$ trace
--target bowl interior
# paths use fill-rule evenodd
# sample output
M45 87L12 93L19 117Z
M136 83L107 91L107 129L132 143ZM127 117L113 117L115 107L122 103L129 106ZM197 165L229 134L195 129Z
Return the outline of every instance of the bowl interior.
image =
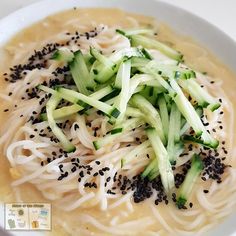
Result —
M55 5L55 1L45 0L24 8L8 16L0 21L0 46L4 44L8 40L16 33L22 29L40 20L49 15L63 10L72 8L76 6L81 7L117 7L124 10L147 15L152 16L168 24L179 33L193 37L198 42L206 47L223 62L236 72L236 43L228 36L204 20L186 11L163 2L151 0L146 1L140 0L95 0L85 0L87 1L79 0L57 0ZM233 232L236 232L236 228L234 224L235 215L228 219L216 229L208 234L211 235L220 236L233 235ZM24 235L36 235L32 232L24 232Z

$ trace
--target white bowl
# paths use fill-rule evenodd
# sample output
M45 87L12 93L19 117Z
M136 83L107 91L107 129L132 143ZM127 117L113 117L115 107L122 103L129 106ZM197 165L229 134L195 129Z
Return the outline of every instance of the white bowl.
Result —
M196 41L205 46L223 62L236 72L236 43L228 36L215 27L204 20L186 11L163 2L151 0L90 0L45 0L19 10L13 13L0 21L0 47L6 43L7 41L19 31L28 26L40 20L49 15L57 12L75 7L117 7L127 11L139 13L146 15L152 16L168 24L176 31L182 34L193 37ZM236 226L234 221L236 214L234 214L223 223L206 235L210 236L212 235L217 236L231 236L236 235ZM15 235L30 236L43 235L39 233L36 233L32 232L11 232ZM0 225L3 224L3 208L0 206Z

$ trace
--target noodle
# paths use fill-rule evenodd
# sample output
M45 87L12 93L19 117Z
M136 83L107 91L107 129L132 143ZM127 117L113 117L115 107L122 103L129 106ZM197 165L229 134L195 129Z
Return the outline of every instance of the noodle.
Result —
M197 235L206 231L213 227L219 219L223 218L230 214L235 205L236 193L235 181L236 173L234 166L226 171L221 184L210 180L206 183L199 179L191 197L194 203L194 209L181 210L175 209L167 202L154 204L156 196L160 193L155 189L145 202L135 205L133 199L135 188L120 190L124 176L127 185L143 170L154 156L154 152L146 138L143 124L133 130L114 135L114 140L99 150L94 150L93 141L108 134L113 127L108 123L109 118L101 115L94 109L90 109L87 114L75 114L70 119L64 118L57 122L72 144L76 146L76 151L72 153L64 153L59 142L53 136L47 120L42 122L34 122L33 111L37 116L43 113L48 97L41 93L30 99L26 99L26 91L32 91L37 85L54 80L56 75L56 79L63 82L64 76L56 70L63 65L56 61L50 60L51 53L45 54L46 67L26 69L25 77L7 85L5 91L1 90L0 99L13 106L16 100L17 106L13 108L11 114L5 121L5 125L1 127L0 145L10 164L11 169L18 177L14 179L11 185L17 201L24 201L22 186L27 183L31 183L44 197L61 210L59 214L65 213L67 220L55 219L69 235L185 235ZM85 54L91 46L102 51L104 55L109 55L113 52L125 48L131 48L130 41L126 38L114 32L120 24L107 24L90 20L84 14L84 22L72 17L67 19L48 39L44 38L38 42L27 43L27 41L15 46L8 46L7 50L11 55L11 64L13 65L25 62L31 55L33 50L38 50L49 42L63 43L64 47L74 51L80 50ZM221 105L224 115L217 111L207 113L207 120L202 118L204 122L209 122L208 130L218 130L211 134L221 140L227 140L228 155L225 150L220 148L217 155L227 157L225 161L230 164L235 157L234 140L234 131L235 121L233 105L227 97L220 80L212 84L210 76L199 73L197 77L198 82L218 99L223 98ZM205 152L198 146L194 146L187 154L177 159L175 167L178 171L183 166L188 163L194 153ZM196 61L208 56L208 52L191 42L186 42L181 46L191 47L197 54ZM135 28L142 27L143 23L134 16L130 16L122 13L127 25ZM65 44L72 36L66 32L67 27L82 32L74 44ZM156 50L149 50L155 60L167 60L166 56ZM79 221L80 225L74 230L70 226L75 221ZM44 21L43 27L49 28L51 23ZM125 156L127 162L122 169L122 161ZM89 38L87 32L97 35ZM209 62L213 68L217 66L213 62ZM224 130L218 129L219 125L224 126ZM208 189L209 193L204 193L204 189ZM7 96L11 92L13 96ZM109 103L113 104L112 98Z

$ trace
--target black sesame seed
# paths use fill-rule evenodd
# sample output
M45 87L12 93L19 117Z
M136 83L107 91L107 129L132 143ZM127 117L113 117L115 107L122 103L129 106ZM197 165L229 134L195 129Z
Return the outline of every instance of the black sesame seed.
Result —
M115 195L116 193L111 191L110 188L108 191L107 189L107 194L110 194Z
M64 175L60 175L62 176L59 176L58 181L62 180L64 177Z
M98 172L96 172L92 175L95 177L98 176Z
M77 131L75 130L79 129L79 125L77 124L74 125L74 130Z

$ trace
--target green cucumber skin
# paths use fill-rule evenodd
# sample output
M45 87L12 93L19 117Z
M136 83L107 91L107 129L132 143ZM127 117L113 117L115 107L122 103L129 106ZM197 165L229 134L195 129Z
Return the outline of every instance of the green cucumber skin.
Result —
M147 122L150 123L151 126L155 127L162 140L165 145L166 141L162 125L160 116L158 112L155 107L153 107L151 103L148 101L142 96L138 94L134 94L130 101L131 105L132 104L141 110L141 112L143 112L145 116L145 119L147 119Z
M190 170L188 171L183 183L182 184L179 191L176 204L179 209L182 209L185 205L191 193L195 183L200 174L204 167L203 163L199 155L195 154L194 154L192 158L192 161Z
M151 39L147 37L139 35L133 35L131 36L130 37L132 46L140 46L140 45L144 47L145 48L157 49L158 50L167 56L175 60L180 61L182 60L183 56L183 55L173 49L158 41L153 39Z
M49 126L54 134L60 142L63 148L66 152L72 152L76 150L76 148L67 138L63 132L57 125L54 119L53 118L53 112L61 100L61 99L59 96L55 95L53 95L49 100L46 105L47 117Z
M170 192L171 190L174 186L174 175L172 169L171 164L169 161L169 159L167 151L162 142L155 128L147 128L146 131L148 137L150 141L156 156L158 164L158 169L160 173L162 183L166 192Z

